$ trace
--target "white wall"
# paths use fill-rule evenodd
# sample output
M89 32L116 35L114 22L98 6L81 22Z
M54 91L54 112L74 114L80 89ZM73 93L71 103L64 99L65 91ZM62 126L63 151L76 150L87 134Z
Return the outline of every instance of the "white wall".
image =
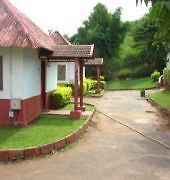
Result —
M4 57L3 58L3 90L0 90L0 99L9 99L10 95L10 53L9 48L0 48L0 56Z
M21 98L23 94L22 92L23 84L22 78L23 70L23 62L22 49L18 48L0 48L0 54L3 58L3 90L0 90L0 99L8 99L16 97Z
M167 55L167 59L169 60L167 63L167 67L170 68L170 51Z
M22 88L23 93L22 98L25 99L35 96L40 95L41 93L41 62L38 57L38 53L37 50L30 49L26 48L27 49L23 49L23 73L22 77L23 83L23 90Z
M3 56L3 91L0 91L0 99L6 99L17 98L26 99L35 96L40 95L41 91L41 72L40 61L38 58L37 50L30 49L26 48L27 49L17 48L0 48L0 55Z
M46 63L46 92L49 92L55 90L57 87L57 63L53 62L49 63L50 62Z

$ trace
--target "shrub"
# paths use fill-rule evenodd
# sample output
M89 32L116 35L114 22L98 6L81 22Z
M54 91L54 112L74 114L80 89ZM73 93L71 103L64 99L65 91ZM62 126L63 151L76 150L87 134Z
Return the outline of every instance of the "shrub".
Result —
M71 87L71 84L67 83L59 83L58 86L61 87Z
M69 87L64 87L58 86L58 88L52 92L53 104L52 102L53 108L58 109L63 107L69 103L71 98L72 93L72 89Z
M151 79L154 81L158 81L160 76L160 71L159 73L156 69L151 75Z
M101 86L100 84L101 88L102 89L104 90L106 87L106 82L105 81L101 81Z
M96 80L90 79L88 78L87 80L87 77L84 81L87 85L87 91L96 90L98 86L98 81ZM101 81L100 83L101 89L105 89L106 87L106 82L105 81Z
M163 71L164 80L166 85L170 86L170 68L165 68Z
M86 78L84 79L84 83L85 83L87 87L87 91L91 90L92 86L92 79Z
M83 95L86 95L87 91L87 85L84 81L83 86ZM72 94L74 97L74 94L75 84L71 84L72 88ZM80 83L78 86L78 93L80 96Z
M144 65L133 68L128 68L122 69L118 72L117 77L118 75L118 79L122 79L133 78L139 78L146 77L151 76L149 75L153 72L152 71L149 67L148 69L148 65L146 64L144 64Z
M105 80L104 76L100 76L100 80L103 81Z
M130 69L121 69L118 73L118 77L119 79L123 79L130 78L131 77L131 73L132 73Z

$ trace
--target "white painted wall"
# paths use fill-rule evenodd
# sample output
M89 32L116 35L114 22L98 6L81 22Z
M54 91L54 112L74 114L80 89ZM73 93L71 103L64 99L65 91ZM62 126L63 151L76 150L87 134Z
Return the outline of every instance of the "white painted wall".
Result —
M170 68L170 51L167 55L167 60L169 60L167 63L167 67Z
M23 72L23 56L22 49L18 48L0 48L0 54L3 58L3 89L4 90L0 91L0 99L20 98L22 98L23 92L22 90L23 86L23 82L22 78Z
M23 86L22 91L23 93L22 98L25 99L35 96L42 94L41 93L41 62L38 57L38 53L37 50L30 49L26 48L27 49L23 49L23 76L22 74Z
M0 48L0 56L4 57L3 58L3 90L0 90L0 99L9 99L10 97L10 52L9 48Z
M0 93L0 99L4 99L19 98L23 99L30 98L30 97L40 95L41 90L40 77L41 79L40 72L41 72L40 65L40 61L38 58L37 51L35 50L30 49L14 48L0 48L0 55L3 56L3 89ZM11 61L11 66L10 64Z
M55 90L57 87L57 63L53 62L49 63L50 62L46 63L46 92L49 92Z

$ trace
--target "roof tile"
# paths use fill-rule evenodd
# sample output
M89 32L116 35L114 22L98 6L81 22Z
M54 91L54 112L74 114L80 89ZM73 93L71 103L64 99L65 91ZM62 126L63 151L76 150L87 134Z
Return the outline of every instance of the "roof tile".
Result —
M55 44L51 38L46 34L36 25L28 18L21 12L16 8L7 0L0 0L0 47L18 47L27 48L25 47L34 48L44 48L49 50L53 50L52 49L51 47L55 45Z

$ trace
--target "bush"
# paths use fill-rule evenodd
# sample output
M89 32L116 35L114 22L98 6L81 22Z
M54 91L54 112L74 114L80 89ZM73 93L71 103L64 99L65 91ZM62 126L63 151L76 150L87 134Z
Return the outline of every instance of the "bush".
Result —
M163 71L164 80L166 85L170 86L170 68L165 68Z
M87 91L91 90L92 86L92 79L86 78L84 79L84 83L85 83L87 87Z
M160 71L159 73L156 69L151 75L151 79L154 81L158 81L160 76Z
M105 81L101 81L101 86L100 84L101 88L102 89L104 90L106 87L106 82Z
M87 85L87 91L96 90L98 86L98 81L96 80L90 79L88 78L87 80L87 77L84 81ZM106 87L106 82L105 81L101 81L100 83L101 89L105 89Z
M64 87L58 86L58 88L52 92L53 103L51 104L53 104L53 108L58 109L63 107L67 105L70 101L72 94L72 89L69 87Z
M100 80L103 81L105 80L104 76L100 76Z
M87 85L84 81L83 86L83 95L86 95L87 91ZM72 94L74 97L74 94L75 84L71 84L72 90ZM78 95L80 95L80 83L78 86Z
M67 83L60 83L59 82L58 87L71 87L71 84Z
M148 66L149 65L145 64L144 65L133 68L128 68L122 69L118 72L117 77L118 75L118 79L122 79L135 78L141 78L150 76L150 75L152 72L152 70L148 68Z

